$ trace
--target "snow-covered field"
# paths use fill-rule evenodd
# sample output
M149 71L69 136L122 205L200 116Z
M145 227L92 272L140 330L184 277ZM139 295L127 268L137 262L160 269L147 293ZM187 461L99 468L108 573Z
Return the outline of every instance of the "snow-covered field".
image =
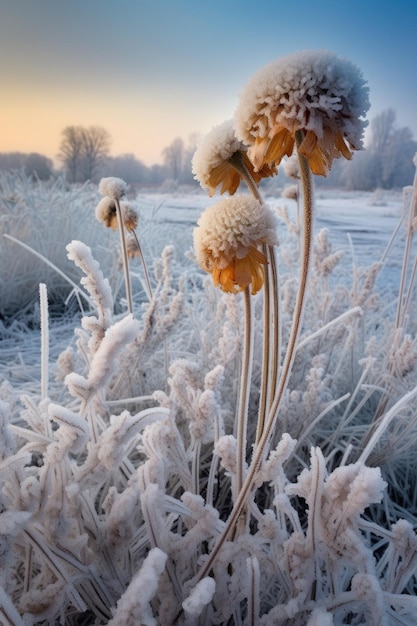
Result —
M142 262L137 257L130 262L135 319L127 317L118 234L96 222L94 214L99 197L96 188L39 187L25 180L3 177L1 181L1 231L43 254L39 260L13 240L4 238L0 275L2 305L0 367L0 622L22 626L38 624L285 624L296 626L330 624L415 624L417 551L417 456L415 292L408 287L417 250L409 225L410 191L363 193L316 189L313 257L303 327L288 389L281 402L272 452L262 466L256 498L251 499L252 524L238 523L236 537L224 543L211 574L198 579L211 548L223 531L236 494L236 424L245 329L243 297L217 291L192 258L193 229L202 210L215 201L201 192L143 193L130 198L139 213L138 235L151 278L153 296L147 301ZM278 196L265 199L279 215L280 355L285 352L299 274L299 244L296 203ZM262 291L253 298L254 348L248 422L248 451L255 439L261 381ZM86 243L102 267L104 278L81 243L68 249L77 267L66 258L65 246L74 240ZM46 312L37 295L38 282L45 283L50 296L49 331ZM407 269L402 270L407 238L411 247ZM402 308L397 305L402 275L405 279ZM251 609L259 616L250 622Z
M346 267L350 270L352 265L368 266L381 260L389 243L399 224L404 213L404 195L402 191L350 192L343 190L329 190L320 188L316 191L315 210L315 232L324 228L329 231L329 238L333 249L343 251ZM204 209L215 202L217 198L209 199L205 193L194 193L185 195L152 193L139 195L137 199L140 212L149 219L156 218L157 222L169 223L173 225L174 232L182 232L186 245L192 246L192 229ZM393 243L387 263L388 269L385 276L393 287L398 286L399 274L402 262L405 226ZM272 208L283 207L287 208L290 219L296 220L296 202L278 194L274 197L266 196L265 200ZM289 236L284 224L279 239L285 242Z

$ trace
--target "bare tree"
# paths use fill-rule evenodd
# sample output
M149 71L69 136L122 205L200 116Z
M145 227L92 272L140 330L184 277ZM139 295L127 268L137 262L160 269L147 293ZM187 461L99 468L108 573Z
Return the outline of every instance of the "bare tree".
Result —
M80 126L67 126L62 133L62 138L59 150L58 158L62 161L67 177L70 182L83 182L87 180L94 180L109 153L110 143L110 136L106 129L99 126L91 126L87 128Z
M82 130L82 169L84 180L94 180L108 156L110 149L110 143L111 139L109 133L103 127L97 126L92 126Z
M383 111L371 121L371 138L370 149L381 154L385 149L393 134L395 125L396 115L395 111L390 108Z
M0 153L0 170L24 170L28 176L37 178L41 180L48 180L53 174L53 163L51 159L39 153L30 153L10 152L8 153Z
M376 187L387 188L401 187L411 183L414 175L414 165L412 159L416 150L417 144L413 138L411 130L407 127L397 128L395 123L397 115L393 109L387 109L374 118L371 123L371 139L369 147L369 157L372 161Z
M175 181L179 180L182 172L184 155L184 143L181 138L177 137L173 141L170 145L165 148L162 153L163 154L164 162L169 172L169 176Z
M83 137L82 136L82 127L78 126L67 126L62 132L62 139L59 149L58 158L62 161L67 178L69 182L77 182L81 170L82 150Z

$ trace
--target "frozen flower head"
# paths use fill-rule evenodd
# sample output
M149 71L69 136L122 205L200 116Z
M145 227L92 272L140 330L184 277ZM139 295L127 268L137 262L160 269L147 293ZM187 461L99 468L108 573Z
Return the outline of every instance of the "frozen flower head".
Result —
M115 200L108 196L106 196L101 199L96 208L96 217L98 221L102 222L105 226L114 230L117 230L118 226L118 220ZM127 230L131 231L137 228L138 222L138 217L136 211L130 203L126 201L119 202L123 218L124 224Z
M126 243L127 254L130 259L134 259L140 255L140 250L138 245L138 241L134 235L130 234L127 238Z
M237 195L230 198L224 198L205 210L202 214L194 231L194 245L198 263L202 269L212 274L214 284L226 292L237 293L251 285L253 295L261 289L264 279L264 267L267 263L266 256L257 248L261 244L277 245L276 226L275 217L266 205L248 195Z
M274 175L276 171L275 166L270 166L266 164L256 173L246 153L248 148L236 138L232 120L228 120L215 127L203 137L192 159L192 169L195 179L199 181L201 186L208 189L210 197L214 195L217 187L221 186L221 193L229 192L230 196L235 193L241 181L241 176L235 165L239 157L256 182L260 182L261 178Z
M102 178L99 184L99 190L102 195L107 196L113 199L119 199L125 195L127 191L127 184L122 179L114 177L105 177L107 178Z
M107 227L116 230L118 226L116 207L115 202L111 197L105 196L99 202L97 206L95 211L97 220L104 224Z
M249 145L248 155L257 171L266 164L279 164L284 155L290 156L293 151L296 131L302 131L303 140L298 149L308 160L312 173L326 175L331 167L333 159L342 156L350 160L353 150L362 149L363 130L368 123L360 117L365 116L369 106L368 89L359 69L348 60L338 58L335 54L327 51L303 51L283 57L263 68L250 80L243 92L235 117L236 136Z
M128 231L131 231L136 229L138 225L138 217L137 213L135 209L130 202L126 201L122 201L120 204L122 212L123 220L125 226Z
M287 185L282 191L282 197L289 199L296 200L298 199L299 192L298 190L298 186L296 185Z

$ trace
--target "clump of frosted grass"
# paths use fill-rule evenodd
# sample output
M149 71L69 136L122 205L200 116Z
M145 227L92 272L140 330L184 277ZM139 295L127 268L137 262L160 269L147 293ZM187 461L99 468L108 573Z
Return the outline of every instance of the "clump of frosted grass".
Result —
M23 173L0 172L0 234L1 240L0 253L1 273L4 279L0 281L0 311L3 316L12 318L25 312L30 315L30 310L37 299L38 285L42 282L47 284L50 301L54 301L63 309L65 301L69 294L78 287L78 273L66 257L65 246L71 238L80 239L95 249L97 257L104 270L109 274L113 265L114 260L109 252L110 240L107 234L100 233L91 210L91 204L97 197L97 190L88 184L80 187L69 186L60 178L49 183L33 182Z
M195 273L185 296L179 296L172 246L155 263L156 302L146 304L137 320L115 316L110 286L87 246L75 240L67 249L84 276L82 281L96 311L84 315L71 356L65 354L66 383L50 377L46 402L33 387L25 397L25 409L8 408L18 390L2 385L3 480L1 526L8 547L1 592L7 613L30 624L45 622L130 623L225 623L247 617L254 624L284 623L315 624L329 617L338 625L358 614L369 624L393 618L412 625L415 611L415 497L408 481L413 468L410 446L414 423L406 395L415 386L415 337L389 326L375 297L374 269L358 270L347 283L342 259L324 231L316 234L310 278L312 290L306 305L304 325L274 444L259 473L259 500L251 503L257 531L243 530L238 541L228 540L219 554L211 574L194 583L195 576L224 529L237 472L236 445L233 429L238 366L242 347L242 308L235 295L214 293L209 278ZM389 423L383 423L371 455L377 455L383 471L367 466L360 458L359 438L365 435L375 409L374 398L385 383L390 390ZM288 336L293 310L298 236L293 229L281 250L283 337ZM258 297L254 312L254 332L258 335L262 328ZM255 438L255 422L249 417L248 440ZM255 344L254 380L261 375ZM26 582L17 583L21 566L26 570ZM249 404L250 417L257 408Z

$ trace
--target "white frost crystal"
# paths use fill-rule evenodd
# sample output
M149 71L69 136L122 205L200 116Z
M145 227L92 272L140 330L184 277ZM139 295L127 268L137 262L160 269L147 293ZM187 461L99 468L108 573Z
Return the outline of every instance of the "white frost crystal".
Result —
M189 596L183 601L182 606L187 613L197 617L208 603L211 601L215 591L215 583L214 579L210 577L206 577L201 580L194 588Z

